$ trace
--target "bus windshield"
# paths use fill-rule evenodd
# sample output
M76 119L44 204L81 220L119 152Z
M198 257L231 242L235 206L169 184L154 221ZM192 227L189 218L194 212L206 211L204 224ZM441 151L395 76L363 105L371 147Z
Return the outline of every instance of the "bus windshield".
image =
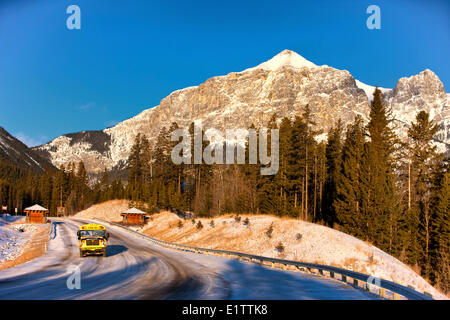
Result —
M81 230L80 232L80 236L84 237L88 236L97 237L105 237L105 230Z

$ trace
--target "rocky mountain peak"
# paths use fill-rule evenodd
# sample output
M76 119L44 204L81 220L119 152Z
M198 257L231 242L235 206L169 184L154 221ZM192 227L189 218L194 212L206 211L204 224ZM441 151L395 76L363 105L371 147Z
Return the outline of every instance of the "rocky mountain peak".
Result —
M269 60L264 62L253 68L247 69L246 71L250 70L261 69L275 71L281 68L286 66L296 68L314 68L319 67L306 59L300 55L293 51L286 49L279 53Z
M426 69L418 74L410 77L404 77L399 79L395 88L394 89L394 95L395 95L402 91L409 91L411 95L415 95L416 96L420 94L432 95L437 97L441 97L445 96L445 89L443 84L438 77L432 70Z
M412 121L408 116L415 116L416 110L423 110L429 113L432 119L439 121L449 118L449 112L447 100L447 95L443 84L438 77L433 71L426 69L418 74L408 77L404 77L399 79L395 88L390 92L386 94L386 99L396 114L402 113L406 117L405 120Z

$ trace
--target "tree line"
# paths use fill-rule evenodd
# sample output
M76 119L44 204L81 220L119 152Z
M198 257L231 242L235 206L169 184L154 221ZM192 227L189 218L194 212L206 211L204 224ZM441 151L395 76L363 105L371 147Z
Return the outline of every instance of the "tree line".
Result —
M57 211L57 206L65 206L67 214L72 215L96 203L108 200L125 198L123 183L119 180L109 182L107 178L107 173L103 173L103 178L92 186L89 183L87 173L83 162L73 163L69 163L66 167L62 166L57 170L46 169L42 175L13 165L0 160L0 204L8 207L7 213L11 214L15 214L15 207L21 215L25 208L37 203L49 209L49 216L55 216Z

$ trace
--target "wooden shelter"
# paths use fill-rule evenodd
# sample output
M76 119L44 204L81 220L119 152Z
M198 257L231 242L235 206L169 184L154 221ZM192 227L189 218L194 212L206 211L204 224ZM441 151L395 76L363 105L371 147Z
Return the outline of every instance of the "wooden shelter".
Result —
M136 208L131 208L126 211L120 214L123 218L123 222L129 224L141 224L145 222L145 216L148 214Z
M35 204L36 205L27 208L23 211L26 213L26 221L30 223L46 223L47 219L47 215L49 212L49 210L39 205Z

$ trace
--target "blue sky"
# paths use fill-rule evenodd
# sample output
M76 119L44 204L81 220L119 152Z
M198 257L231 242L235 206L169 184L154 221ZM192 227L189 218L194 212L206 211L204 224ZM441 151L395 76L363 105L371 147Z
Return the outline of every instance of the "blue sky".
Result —
M450 1L344 1L242 1L199 1L45 0L0 0L0 126L30 145L44 143L62 134L79 131L103 129L156 105L172 91L201 83L213 76L246 69L269 59L284 49L292 50L318 65L325 64L336 68L349 70L355 78L367 84L393 88L400 77L414 75L427 68L432 70L440 77L448 93L450 84ZM81 7L81 30L67 30L66 25L66 9L71 3ZM381 8L381 30L369 30L366 26L367 15L366 8L373 3Z

